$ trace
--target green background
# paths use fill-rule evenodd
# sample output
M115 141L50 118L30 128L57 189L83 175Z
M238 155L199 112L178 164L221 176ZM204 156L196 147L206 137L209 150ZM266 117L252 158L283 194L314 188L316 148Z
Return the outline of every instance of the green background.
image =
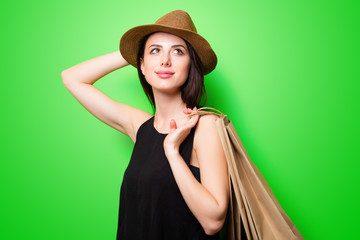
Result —
M115 239L121 180L131 154L133 145L130 139L95 118L81 106L62 84L61 71L86 60L118 50L119 39L124 32L137 25L152 23L168 12L178 9L188 10L198 30L211 44L218 57L218 67L206 77L208 105L222 110L233 122L250 156L266 178L284 209L306 239L355 239L357 234L358 216L359 162L359 62L358 15L356 6L344 1L207 1L73 1L16 1L1 4L1 140L1 208L0 239ZM150 112L151 108L140 86L135 68L127 67L103 77L95 85L114 99Z

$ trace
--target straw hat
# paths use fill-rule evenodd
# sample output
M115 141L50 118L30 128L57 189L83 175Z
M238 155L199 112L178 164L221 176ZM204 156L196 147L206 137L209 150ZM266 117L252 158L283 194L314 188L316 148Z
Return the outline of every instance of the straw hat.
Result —
M211 72L216 66L217 62L217 58L209 43L204 38L198 34L194 24L187 12L180 10L175 10L165 15L159 19L153 24L142 25L132 28L125 33L120 40L120 51L122 55L128 63L136 67L137 67L137 56L139 49L139 43L143 37L151 33L158 32L163 32L170 33L179 37L180 37L188 42L192 45L199 57L203 65L203 70L205 75Z

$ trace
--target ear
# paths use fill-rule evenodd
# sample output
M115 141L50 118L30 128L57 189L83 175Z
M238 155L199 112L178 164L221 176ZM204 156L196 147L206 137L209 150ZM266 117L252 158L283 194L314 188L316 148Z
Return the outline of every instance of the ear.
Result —
M140 64L141 70L143 75L145 76L144 71L144 63L143 58L140 58Z

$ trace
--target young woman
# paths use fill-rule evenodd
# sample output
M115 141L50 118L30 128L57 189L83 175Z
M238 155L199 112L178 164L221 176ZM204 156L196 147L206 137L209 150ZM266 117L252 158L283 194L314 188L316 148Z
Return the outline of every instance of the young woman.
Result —
M144 25L132 28L123 35L120 42L120 51L101 56L76 65L62 72L63 84L85 108L100 120L130 137L135 143L132 156L125 172L121 188L117 239L169 239L217 239L226 217L229 197L229 182L228 171L225 157L215 124L216 116L210 115L189 117L188 115L198 108L204 89L204 76L215 68L217 60L215 54L207 41L199 35L189 15L185 11L178 10L166 14L154 24ZM108 73L130 64L137 67L144 91L156 110L154 116L142 110L114 101L93 86L96 81Z

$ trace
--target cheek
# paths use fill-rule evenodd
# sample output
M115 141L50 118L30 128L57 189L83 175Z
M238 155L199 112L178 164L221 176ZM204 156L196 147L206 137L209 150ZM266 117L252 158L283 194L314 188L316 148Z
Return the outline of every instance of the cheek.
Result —
M142 65L142 71L145 76L152 71L153 71L154 67L153 64L154 66L154 62L152 61L144 61Z
M144 70L144 66L143 61L140 66L141 71L143 75L145 75Z
M187 74L190 68L190 60L181 59L181 61L178 61L176 65L177 65L179 70L182 70L180 71Z
M187 69L190 69L191 64L191 60L189 57L186 61L186 64L185 65Z

